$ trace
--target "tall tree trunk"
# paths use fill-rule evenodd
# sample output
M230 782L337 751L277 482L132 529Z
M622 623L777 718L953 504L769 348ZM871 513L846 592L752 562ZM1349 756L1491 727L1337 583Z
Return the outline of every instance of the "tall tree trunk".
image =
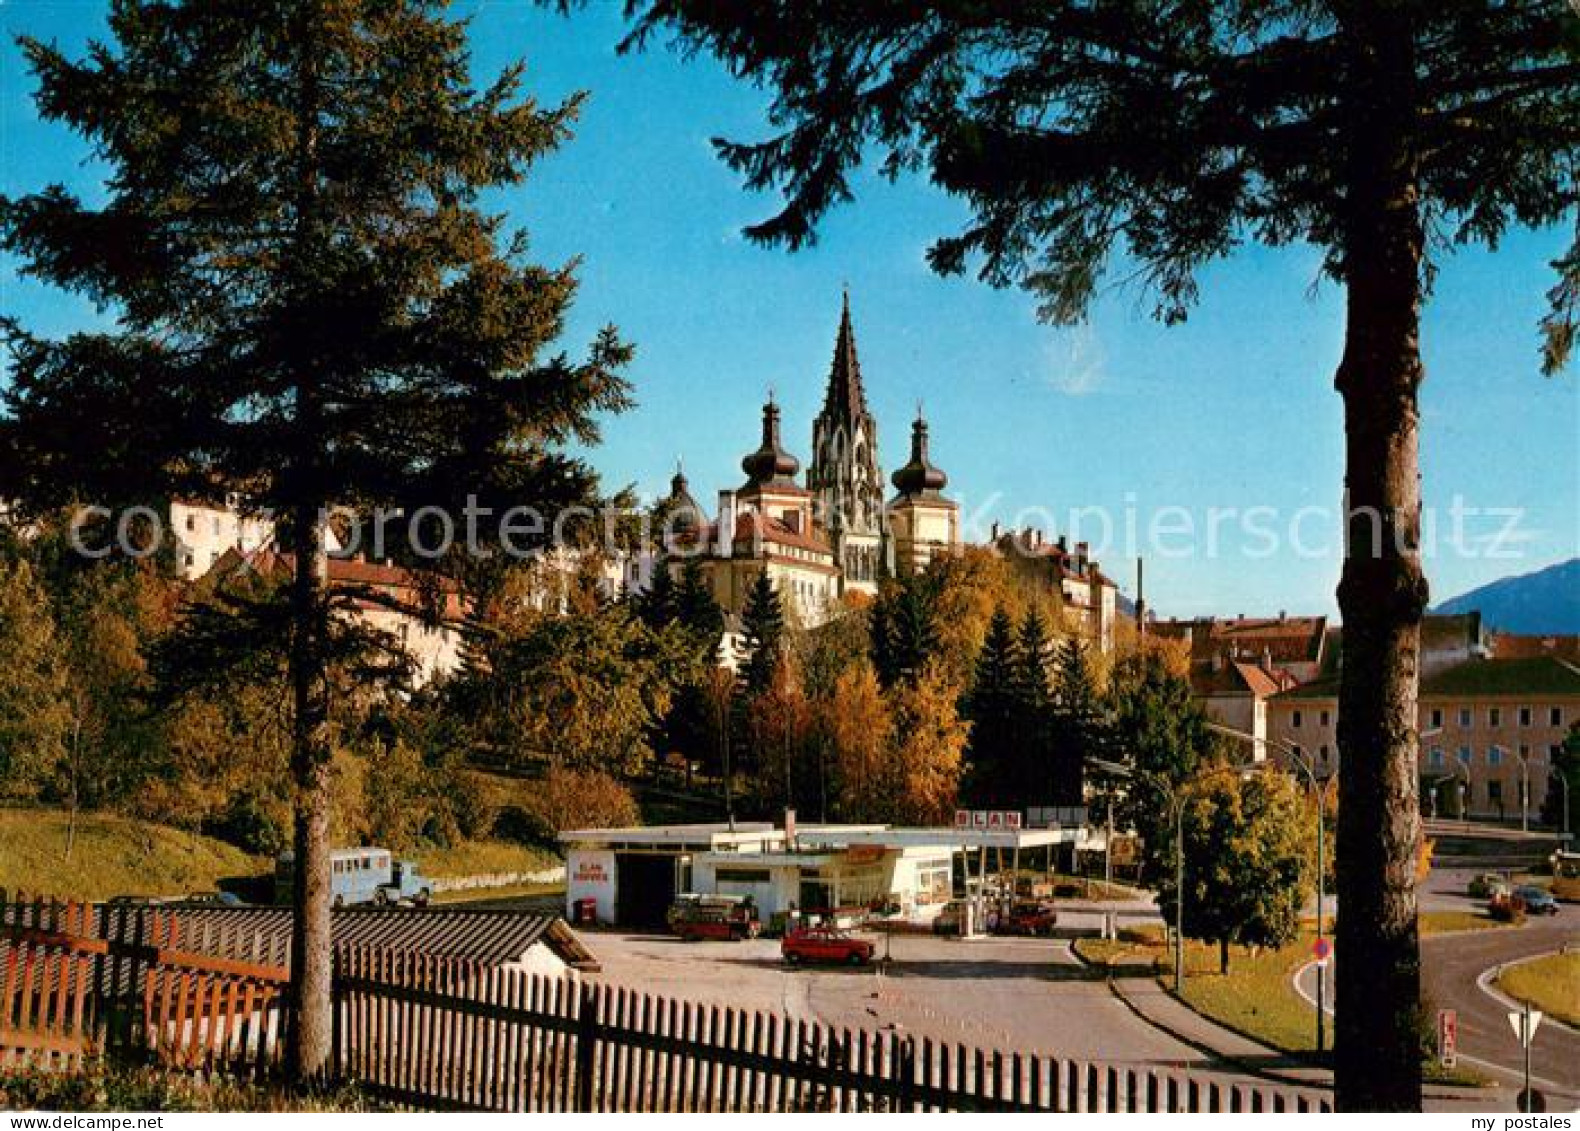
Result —
M1410 138L1414 98L1413 34L1401 5L1382 0L1358 0L1345 13L1342 31L1352 46L1351 104L1343 268L1347 291L1346 345L1335 383L1344 400L1346 435L1346 553L1338 595L1344 634L1337 738L1342 760L1337 838L1337 953L1343 957L1336 985L1335 1100L1340 1111L1420 1111L1420 1002L1415 865L1420 830L1417 794L1417 711L1419 627L1428 596L1419 556L1418 388L1423 375L1418 345L1424 235Z
M293 1004L289 1064L290 1076L300 1084L321 1082L328 1069L332 1051L332 894L329 835L332 791L327 684L324 671L328 611L326 601L327 565L321 517L317 507L302 506L295 512L295 571L292 592L292 645L289 663L293 697L292 771L295 790L295 880L293 899L291 986Z
M327 671L329 620L324 516L328 503L323 473L323 381L311 335L298 342L293 450L287 480L295 565L291 593L291 644L288 665L293 698L292 771L294 790L295 881L293 899L291 982L292 1004L288 1069L297 1085L315 1085L326 1078L332 1055L332 889L329 830L332 801L332 772ZM324 250L320 197L319 139L322 95L319 52L320 4L303 1L296 14L298 105L296 127L296 211L292 253L294 301L310 312L316 287L312 272Z

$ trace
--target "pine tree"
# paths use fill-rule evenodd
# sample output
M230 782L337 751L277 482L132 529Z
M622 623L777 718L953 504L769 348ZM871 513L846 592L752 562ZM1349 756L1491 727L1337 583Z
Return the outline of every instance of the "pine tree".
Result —
M827 212L854 196L858 167L871 158L892 175L917 169L968 207L964 230L937 240L928 254L934 269L1032 290L1046 319L1066 325L1083 319L1121 253L1167 322L1181 321L1197 297L1200 270L1250 243L1310 243L1346 294L1345 349L1335 383L1345 407L1348 538L1338 598L1346 633L1340 702L1340 902L1336 1091L1340 1110L1420 1110L1419 963L1413 866L1418 838L1416 708L1421 624L1429 596L1420 556L1419 412L1421 312L1437 260L1462 242L1498 243L1512 227L1552 225L1571 215L1580 189L1580 14L1558 0L1321 0L1247 3L1243 0L1019 0L1005 3L829 4L824 0L726 4L711 0L632 0L633 44L677 41L683 50L714 52L732 72L771 92L772 135L755 143L720 142L720 152L754 190L784 189L784 207L748 234L793 248L812 243ZM1542 369L1554 373L1569 359L1580 320L1580 241L1560 258L1543 335Z
M1055 806L1078 806L1083 803L1087 761L1094 758L1107 759L1112 745L1104 702L1095 681L1086 645L1078 639L1069 638L1059 650L1056 680L1049 787Z
M1013 684L1014 692L1014 729L1016 737L1006 779L1012 784L1012 795L1022 806L1044 806L1054 804L1051 788L1055 729L1052 677L1057 643L1050 638L1046 621L1035 607L1026 613L1017 631Z
M104 199L80 200L58 186L0 204L0 243L34 275L114 310L109 327L49 341L8 326L14 360L0 447L5 483L31 506L82 498L106 505L237 491L276 515L295 573L284 593L297 815L290 1066L297 1079L318 1078L328 1065L331 1039L328 827L332 808L328 668L335 597L326 590L325 512L331 504L463 512L469 495L495 514L528 503L546 515L592 499L596 481L589 468L560 451L567 440L596 440L593 413L626 405L620 371L630 353L611 328L601 332L584 362L549 354L576 286L572 267L542 268L524 261L525 240L479 207L483 191L519 184L531 164L566 139L579 99L546 110L519 95L520 66L478 89L471 79L464 26L426 0L209 0L184 5L117 0L110 14L111 39L76 62L38 40L23 40L42 113L87 137L108 169Z
M870 622L874 663L881 681L886 689L902 682L913 682L933 657L937 647L936 605L938 596L938 579L931 572L890 579L884 583L872 610Z
M970 739L965 755L964 793L972 805L985 808L1019 807L1023 800L1015 795L1015 784L1010 778L1017 744L1021 737L1018 731L1016 684L1018 654L1013 620L1001 605L993 614L976 664L973 683L967 701L966 717L971 721Z
M716 654L724 623L723 613L714 597L708 578L700 563L693 559L683 567L679 584L676 588L674 600L677 619L702 643L710 659Z
M741 616L741 630L744 665L741 674L742 692L749 696L761 695L771 687L785 641L785 621L781 596L764 569L757 574L749 588Z
M632 602L638 616L651 628L661 628L674 622L678 615L678 599L677 588L667 566L661 562L655 565L651 581L647 589L637 594Z

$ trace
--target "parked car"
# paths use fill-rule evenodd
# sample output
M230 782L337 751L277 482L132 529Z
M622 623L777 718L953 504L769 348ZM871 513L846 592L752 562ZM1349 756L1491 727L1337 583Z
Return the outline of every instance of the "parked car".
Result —
M1514 894L1524 905L1527 913L1533 915L1556 915L1560 911L1558 903L1548 891L1532 886L1523 886L1516 889Z
M798 929L788 934L781 942L781 953L785 962L792 965L803 962L842 963L852 965L865 965L874 958L875 944L834 927L817 926Z
M233 892L214 891L188 894L177 901L180 906L189 907L207 907L230 908L247 906L246 902Z
M700 895L688 893L678 896L665 916L672 932L686 941L716 940L733 941L757 937L761 930L754 903L746 897Z
M1525 902L1516 894L1510 891L1503 891L1492 896L1487 906L1490 917L1501 922L1522 923L1527 912Z
M995 929L1000 934L1034 936L1047 936L1052 934L1058 923L1057 910L1051 905L1035 902L1024 902L1013 905L1008 912L998 918Z
M964 933L969 907L966 900L950 900L932 920L931 928L934 934L943 935L960 935Z
M1499 894L1508 894L1511 889L1509 882L1500 874L1488 872L1476 875L1470 881L1467 889L1470 897L1478 899L1490 899Z

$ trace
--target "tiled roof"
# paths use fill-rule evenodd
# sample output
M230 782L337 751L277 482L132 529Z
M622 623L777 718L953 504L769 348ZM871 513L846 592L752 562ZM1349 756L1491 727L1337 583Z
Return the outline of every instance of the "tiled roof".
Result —
M1422 696L1531 695L1580 696L1580 666L1551 655L1509 659L1497 658L1472 660L1451 667L1423 681L1421 692Z
M1553 655L1574 662L1580 662L1580 635L1524 635L1500 632L1493 635L1491 649L1494 657L1500 659L1526 658L1545 655Z
M519 961L534 945L544 944L570 966L589 971L598 969L595 958L559 916L539 912L445 908L417 909L349 909L334 910L331 919L334 945L375 947L478 962L491 967ZM174 916L181 932L178 946L223 957L256 958L288 966L293 912L287 907L159 907L142 913L157 914L162 922Z
M755 544L790 546L824 555L832 555L832 550L828 542L815 532L794 530L779 520L755 511L747 511L737 516L733 546L749 548ZM701 533L708 543L716 544L718 537L717 524L712 524Z
M1482 696L1547 696L1580 697L1580 666L1555 656L1548 655L1513 659L1474 659L1457 664L1423 680L1419 691L1422 699L1461 699ZM1332 674L1309 682L1275 696L1280 701L1332 699L1338 696L1339 678Z

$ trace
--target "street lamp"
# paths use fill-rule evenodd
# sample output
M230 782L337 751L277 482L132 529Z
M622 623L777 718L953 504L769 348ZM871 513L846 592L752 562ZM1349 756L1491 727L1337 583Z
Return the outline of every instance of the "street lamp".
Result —
M1555 765L1549 765L1549 776L1559 783L1562 802L1562 823L1563 837L1566 842L1571 838L1570 810L1570 788L1566 770Z

